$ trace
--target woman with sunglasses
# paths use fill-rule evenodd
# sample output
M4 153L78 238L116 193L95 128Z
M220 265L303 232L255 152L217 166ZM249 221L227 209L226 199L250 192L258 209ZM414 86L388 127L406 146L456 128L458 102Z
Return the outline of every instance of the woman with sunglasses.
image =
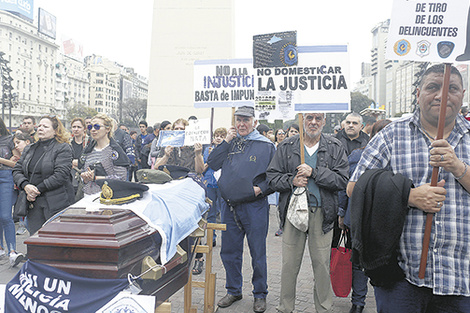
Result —
M283 141L286 137L286 132L282 129L277 129L275 132L275 139L274 139L276 147L277 147L279 143Z
M113 138L113 122L111 117L101 113L96 115L92 118L91 123L87 127L93 140L88 144L79 160L79 167L82 171L81 176L85 185L84 184L83 190L85 194L92 194L100 192L101 187L95 183L96 179L110 179L127 180L127 168L130 164L129 159L121 147Z
M26 191L27 199L32 205L32 209L27 212L28 229L31 235L37 232L48 219L65 208L74 203L74 192L71 179L72 161L72 150L69 144L69 134L65 129L62 123L54 114L50 116L43 116L40 120L37 129L37 133L38 141L25 148L21 157L14 167L13 172L14 181L19 189Z

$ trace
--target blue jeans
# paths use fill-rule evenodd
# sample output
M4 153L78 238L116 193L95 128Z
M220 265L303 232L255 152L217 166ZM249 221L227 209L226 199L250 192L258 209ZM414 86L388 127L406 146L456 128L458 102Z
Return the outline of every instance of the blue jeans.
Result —
M387 288L383 287L374 287L378 313L465 313L470 312L470 297L460 296L450 296L434 295L431 288L421 287L415 286L404 279Z
M222 217L222 222L226 224L226 231L222 231L222 242L220 255L226 272L226 285L227 293L233 295L241 295L243 279L242 274L242 261L245 235L246 236L250 252L253 272L252 276L253 292L254 298L266 298L267 292L267 272L266 249L266 239L269 223L269 207L266 197L252 202L239 204L234 207L235 216L225 201L221 201Z
M368 290L367 282L368 284L368 278L365 274L361 267L353 262L352 265L352 295L351 300L352 304L359 306L365 306L365 302Z
M15 194L14 189L14 185L13 178L11 170L0 170L0 225L2 226L5 237L6 245L5 249L7 253L16 250L16 240L15 227L12 216L12 208L14 201Z

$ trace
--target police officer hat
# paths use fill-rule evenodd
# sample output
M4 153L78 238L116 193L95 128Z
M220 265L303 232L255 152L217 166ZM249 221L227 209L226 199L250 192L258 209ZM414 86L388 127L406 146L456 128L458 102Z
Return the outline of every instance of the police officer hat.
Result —
M141 169L136 172L137 180L142 183L149 184L162 184L172 180L172 177L168 174L163 171L159 170L151 169Z
M246 106L240 106L242 107L237 107L239 108L235 111L234 115L236 115L248 117L255 117L254 107Z
M149 189L149 187L143 184L125 181L109 179L101 179L95 181L101 188L100 199L100 203L105 204L124 204L132 202L143 197L143 193Z
M187 177L187 176L190 171L190 169L185 167L174 165L162 165L158 167L158 170L162 171L168 174L174 179L178 179Z

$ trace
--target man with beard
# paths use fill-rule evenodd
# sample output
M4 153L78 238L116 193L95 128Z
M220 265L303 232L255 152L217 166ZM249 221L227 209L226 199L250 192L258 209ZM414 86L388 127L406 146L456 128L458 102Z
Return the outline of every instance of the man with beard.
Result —
M287 138L279 144L276 153L267 170L267 175L270 186L276 191L280 192L279 207L285 214L281 214L283 229L281 285L280 303L277 309L283 313L290 313L294 311L297 278L300 268L307 239L309 252L315 278L314 293L314 301L316 312L330 312L333 301L333 293L330 280L329 266L334 222L337 218L338 197L337 192L346 188L348 177L348 161L345 150L340 141L333 137L321 133L326 121L325 113L306 113L304 117L304 129L305 133L304 146L300 148L300 140L299 135ZM308 227L305 232L296 228L286 216L290 198L298 187L306 187L308 194ZM301 164L300 149L305 149L305 163Z

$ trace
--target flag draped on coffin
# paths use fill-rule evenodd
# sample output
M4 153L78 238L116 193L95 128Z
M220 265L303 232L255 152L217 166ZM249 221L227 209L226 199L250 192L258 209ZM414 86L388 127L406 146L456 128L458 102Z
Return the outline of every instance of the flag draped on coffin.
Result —
M5 292L5 313L31 312L58 313L74 313L95 312L112 299L129 284L127 279L98 279L86 278L73 275L52 267L30 261L27 261L14 278L7 284Z

